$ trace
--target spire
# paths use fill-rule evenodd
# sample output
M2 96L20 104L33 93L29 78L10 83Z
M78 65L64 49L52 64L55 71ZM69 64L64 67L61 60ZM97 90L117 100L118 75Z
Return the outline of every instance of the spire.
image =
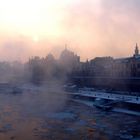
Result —
M139 51L137 43L136 42L135 53L134 55L137 56L139 55Z

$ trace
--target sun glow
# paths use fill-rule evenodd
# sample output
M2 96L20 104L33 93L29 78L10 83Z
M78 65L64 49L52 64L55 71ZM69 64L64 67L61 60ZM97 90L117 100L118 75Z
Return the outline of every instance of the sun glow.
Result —
M35 36L32 38L34 42L38 42L39 41L39 37L37 36Z
M111 55L116 57L121 56L125 56L129 55L132 51L131 45L132 47L135 42L138 42L140 34L139 27L140 19L139 21L140 5L139 0L131 0L127 2L120 0L79 0L0 0L0 58L7 58L9 55L9 60L11 60L11 56L18 52L19 48L22 48L22 53L25 52L25 57L39 54L44 56L47 52L51 51L57 54L60 50L62 44L67 43L70 47L81 55L83 60L89 58L93 58L93 56L102 56ZM20 42L24 47L16 47ZM8 44L12 44L11 48L4 44L8 43ZM124 46L129 46L127 50ZM7 47L9 50L7 55ZM12 52L11 50L15 48Z
M61 12L60 8L63 6L62 3L58 3L58 0L53 0L53 2L49 0L4 0L0 0L0 28L7 30L12 30L17 32L21 34L32 36L34 39L34 35L36 34L40 35L44 34L51 35L57 35L59 32L60 25L62 12Z
M68 4L69 5L81 2L79 1L81 0L51 0L4 0L0 0L0 30L4 30L18 33L19 34L26 36L30 36L33 40L37 40L35 36L38 35L40 39L43 36L48 37L49 35L49 39L52 35L53 37L62 35L63 33L63 23L65 19L65 15ZM93 0L92 3L94 6L95 11L97 6L100 0Z

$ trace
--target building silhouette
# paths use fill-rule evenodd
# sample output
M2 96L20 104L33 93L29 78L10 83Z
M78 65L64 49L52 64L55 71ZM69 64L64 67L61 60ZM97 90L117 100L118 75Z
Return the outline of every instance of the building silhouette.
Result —
M105 88L109 88L131 90L139 90L140 92L140 58L139 49L137 43L136 44L134 54L130 57L123 58L119 58L115 59L115 58L109 56L107 57L97 57L93 59L89 60L85 62L78 62L80 63L78 68L76 71L72 76L76 78L74 79L75 83L83 86L96 86Z
M81 68L79 68L79 74L84 73L84 76L86 73L86 76L96 76L113 77L140 77L140 56L138 46L136 42L136 44L134 54L133 53L132 57L120 58L114 59L114 58L109 56L107 57L97 57L89 61L83 62L85 63L81 62L80 61L81 65L80 63Z

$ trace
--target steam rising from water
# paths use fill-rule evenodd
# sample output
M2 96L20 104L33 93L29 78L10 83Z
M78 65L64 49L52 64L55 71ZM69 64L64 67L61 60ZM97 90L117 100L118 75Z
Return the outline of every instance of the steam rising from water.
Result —
M36 93L25 93L25 95L23 95L22 103L23 107L23 111L24 109L28 110L29 114L32 113L38 115L40 114L38 112L42 113L47 112L45 113L51 112L55 112L60 110L64 107L66 102L67 102L67 97L66 93L65 93L59 88L55 86L54 85L53 89L45 89L41 91L39 91ZM28 96L26 95L29 94Z

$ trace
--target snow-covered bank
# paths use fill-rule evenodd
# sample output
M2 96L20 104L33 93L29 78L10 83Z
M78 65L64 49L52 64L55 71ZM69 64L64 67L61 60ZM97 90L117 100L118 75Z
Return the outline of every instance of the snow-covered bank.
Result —
M126 102L131 103L140 104L140 97L139 96L125 95L116 94L112 93L108 93L99 91L88 91L82 90L76 93L68 93L74 95L78 95L88 97L94 97L106 99L115 100Z

